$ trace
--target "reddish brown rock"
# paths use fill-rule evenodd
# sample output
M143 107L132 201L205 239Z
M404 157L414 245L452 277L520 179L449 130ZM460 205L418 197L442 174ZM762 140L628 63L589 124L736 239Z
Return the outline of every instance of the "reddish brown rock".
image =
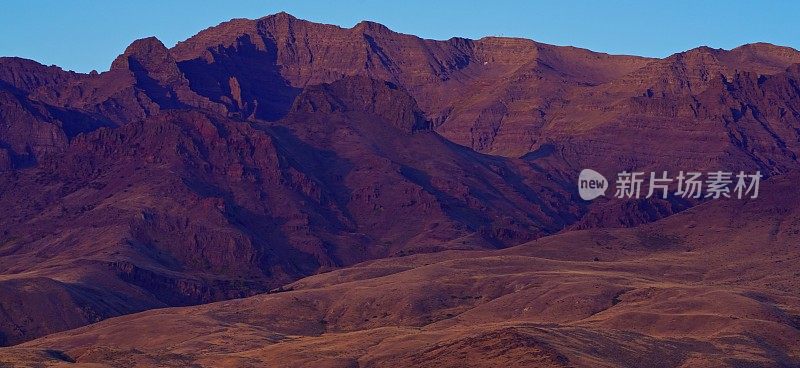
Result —
M254 20L236 19L208 29L169 49L154 37L135 41L102 73L78 74L16 58L0 58L0 207L6 215L0 218L0 275L7 313L1 323L4 343L13 343L105 318L150 308L201 303L261 293L311 274L377 258L458 249L504 248L567 229L632 226L657 220L696 204L686 201L578 202L573 182L580 168L591 167L609 176L621 170L758 170L773 177L797 168L800 92L798 88L800 52L767 44L746 45L729 51L702 47L661 59L611 55L511 38L424 40L368 21L346 28L303 21L283 13ZM516 333L487 333L490 341L517 340ZM43 307L20 309L19 305L38 304L47 293L59 296ZM553 365L563 361L547 347L535 344ZM469 351L461 339L446 343Z
M64 290L87 287L99 296L111 292L132 299L139 308L200 303L261 293L308 274L380 257L452 249L496 248L514 244L557 231L573 221L580 210L563 187L547 180L546 174L523 160L487 156L449 142L432 131L411 96L391 83L357 77L307 89L297 97L295 107L278 122L243 122L202 111L166 110L141 121L131 122L117 128L104 128L74 137L59 155L47 156L35 166L4 177L0 189L0 205L12 214L0 221L5 231L0 270L21 283L31 275L60 281ZM42 326L15 333L9 343L43 333ZM99 319L132 311L111 307L98 312ZM75 325L51 324L52 332ZM30 318L39 318L41 310L33 309Z

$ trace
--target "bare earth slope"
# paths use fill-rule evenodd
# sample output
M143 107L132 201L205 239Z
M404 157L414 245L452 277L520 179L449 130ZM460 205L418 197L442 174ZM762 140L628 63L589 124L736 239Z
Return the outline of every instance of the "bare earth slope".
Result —
M795 366L800 363L800 296L797 292L800 222L798 192L790 190L797 176L772 180L759 200L711 202L654 223L630 229L576 231L552 236L500 251L455 251L380 260L299 280L277 293L195 307L162 309L117 318L0 350L0 361L58 364L68 361L117 365L166 366L322 366L326 367L381 366L469 366L604 367L688 367Z

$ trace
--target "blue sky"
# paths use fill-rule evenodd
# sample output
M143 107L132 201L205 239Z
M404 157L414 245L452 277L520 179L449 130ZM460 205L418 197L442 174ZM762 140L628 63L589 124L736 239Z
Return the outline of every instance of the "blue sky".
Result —
M425 38L442 39L458 36L476 39L488 35L524 37L551 44L576 46L604 52L661 57L701 45L729 49L742 44L761 41L800 48L800 28L796 17L800 12L800 2L758 1L665 1L654 5L644 1L493 1L489 2L418 0L372 1L360 0L312 1L263 1L249 0L232 2L214 1L92 1L84 0L62 1L30 0L4 3L0 15L0 56L20 56L82 72L107 70L112 60L134 39L155 35L169 47L207 27L232 18L256 18L283 10L303 19L349 27L364 19L380 22L396 31L418 35Z

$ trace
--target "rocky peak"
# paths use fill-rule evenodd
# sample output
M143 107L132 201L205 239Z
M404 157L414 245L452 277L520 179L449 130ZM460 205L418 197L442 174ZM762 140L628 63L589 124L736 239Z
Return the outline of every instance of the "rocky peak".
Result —
M155 76L169 77L173 77L180 74L176 63L163 43L155 37L148 37L142 39L136 40L127 47L124 53L117 57L111 65L111 70L127 70L133 72L145 71L156 79L162 79Z
M170 60L169 52L165 45L155 37L149 37L136 40L129 45L124 52L113 61L111 68L112 70L121 69L128 69L130 66L130 61L135 60L139 62L150 63L151 61L166 60Z
M754 43L743 45L728 51L726 61L731 67L735 66L740 70L752 70L762 74L776 74L784 71L786 66L796 63L800 63L800 51L796 50L792 48L774 45L767 43Z
M723 49L715 49L705 46L701 46L684 52L677 53L669 57L667 60L672 62L675 65L683 65L689 68L711 65L718 66L719 62L719 56L725 52Z
M282 11L281 12L265 16L259 19L263 21L285 22L289 22L298 20L299 19L286 12Z
M308 25L312 23L297 19L297 18L285 12L282 12L260 18L257 22L260 29L267 30L267 33L291 33L293 28L298 24L304 24Z
M155 37L148 37L134 41L125 51L112 62L110 76L99 83L113 84L117 75L127 75L132 77L133 87L144 92L151 101L158 105L158 109L177 108L192 106L211 110L222 113L225 109L220 105L214 103L192 91L188 80L184 75L170 51L162 42ZM149 111L146 116L156 110L151 106L145 106L144 110ZM132 97L126 95L126 100Z
M364 33L389 34L393 32L389 28L382 24L371 21L365 21L358 22L352 29L359 32Z

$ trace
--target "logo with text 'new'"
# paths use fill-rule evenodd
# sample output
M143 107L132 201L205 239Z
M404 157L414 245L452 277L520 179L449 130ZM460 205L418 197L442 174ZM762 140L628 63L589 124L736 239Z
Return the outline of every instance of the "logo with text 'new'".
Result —
M657 197L665 199L670 195L683 198L702 199L736 198L740 199L747 198L754 199L758 197L761 175L759 171L754 173L717 171L708 172L682 171L672 177L668 171L646 173L642 172L630 172L624 171L617 174L613 198L648 198ZM578 191L581 198L588 201L605 195L610 186L608 180L599 172L589 169L584 169L579 173L578 184Z

